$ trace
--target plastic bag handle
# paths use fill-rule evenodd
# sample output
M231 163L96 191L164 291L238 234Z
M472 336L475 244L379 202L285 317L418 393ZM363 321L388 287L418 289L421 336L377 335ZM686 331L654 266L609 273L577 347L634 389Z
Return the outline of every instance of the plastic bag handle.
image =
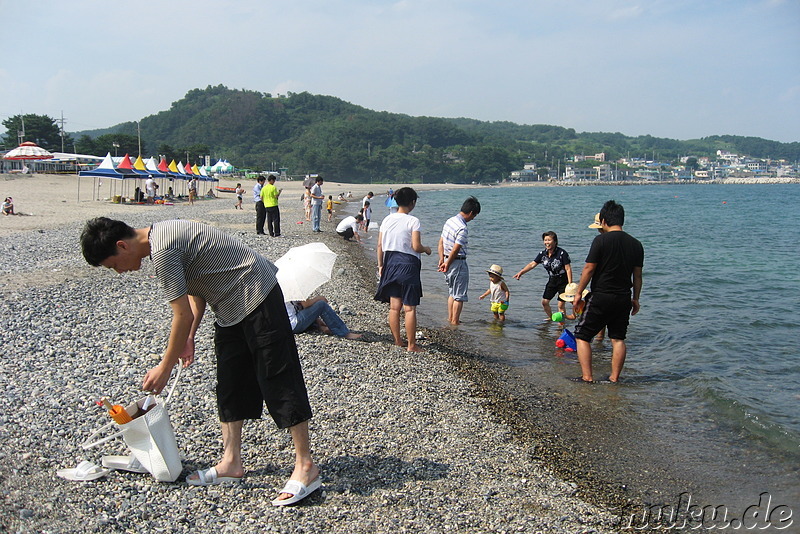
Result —
M166 398L163 403L165 407L169 402L172 397L173 393L181 375L183 367L180 361L177 366L178 369L172 384L170 388Z
M84 443L81 444L81 447L85 450L107 442L117 437L122 435L123 431L119 431L111 435L92 442L94 438L104 432L114 424L113 421L104 425L91 434Z
M103 438L93 441L92 440L107 430L115 424L115 422L111 421L102 426L90 435L80 446L85 450L107 442L120 436L124 433L121 430ZM164 402L162 403L165 407L172 397L174 391L182 372L182 366L178 364L178 370L173 381L173 383Z

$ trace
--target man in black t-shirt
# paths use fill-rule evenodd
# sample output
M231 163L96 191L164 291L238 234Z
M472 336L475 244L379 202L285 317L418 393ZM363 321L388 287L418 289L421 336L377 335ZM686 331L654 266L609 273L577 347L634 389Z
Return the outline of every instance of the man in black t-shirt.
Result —
M624 223L624 208L612 200L608 200L600 211L600 223L604 231L593 240L573 301L574 309L580 310L582 304L582 291L591 283L591 292L586 301L584 313L575 328L579 362L581 366L583 382L593 382L591 339L606 326L612 343L612 360L609 381L617 383L626 358L626 347L625 340L630 316L639 312L639 298L642 286L642 270L644 258L643 245L621 229Z

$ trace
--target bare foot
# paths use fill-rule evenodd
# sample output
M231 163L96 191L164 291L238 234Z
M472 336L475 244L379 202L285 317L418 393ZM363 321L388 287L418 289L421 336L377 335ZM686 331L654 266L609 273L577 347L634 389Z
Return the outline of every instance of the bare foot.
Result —
M357 340L362 338L362 334L358 334L350 332L351 333L346 334L344 337L349 340Z
M422 352L425 350L416 344L412 344L414 345L409 344L407 350L409 352Z

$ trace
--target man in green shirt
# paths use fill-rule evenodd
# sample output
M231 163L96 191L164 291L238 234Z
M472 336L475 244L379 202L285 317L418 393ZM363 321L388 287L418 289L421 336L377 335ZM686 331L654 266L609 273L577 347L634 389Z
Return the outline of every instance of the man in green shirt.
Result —
M281 235L280 226L280 214L278 206L278 198L283 190L275 187L276 176L272 175L268 175L267 183L262 188L260 194L266 211L267 221L267 227L269 235L273 237L278 237Z

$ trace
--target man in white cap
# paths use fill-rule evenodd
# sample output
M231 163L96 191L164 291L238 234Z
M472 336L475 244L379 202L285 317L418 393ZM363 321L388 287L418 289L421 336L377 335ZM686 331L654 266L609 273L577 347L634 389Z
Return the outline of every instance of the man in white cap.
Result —
M573 308L578 311L583 307L582 292L591 283L591 292L587 299L584 312L575 328L579 361L584 382L593 382L591 340L607 326L612 345L612 360L609 381L618 382L626 357L626 347L625 340L630 316L639 312L639 299L642 286L642 271L644 259L644 250L640 242L622 230L624 222L624 208L612 200L608 200L599 213L601 232L593 241L573 300Z

